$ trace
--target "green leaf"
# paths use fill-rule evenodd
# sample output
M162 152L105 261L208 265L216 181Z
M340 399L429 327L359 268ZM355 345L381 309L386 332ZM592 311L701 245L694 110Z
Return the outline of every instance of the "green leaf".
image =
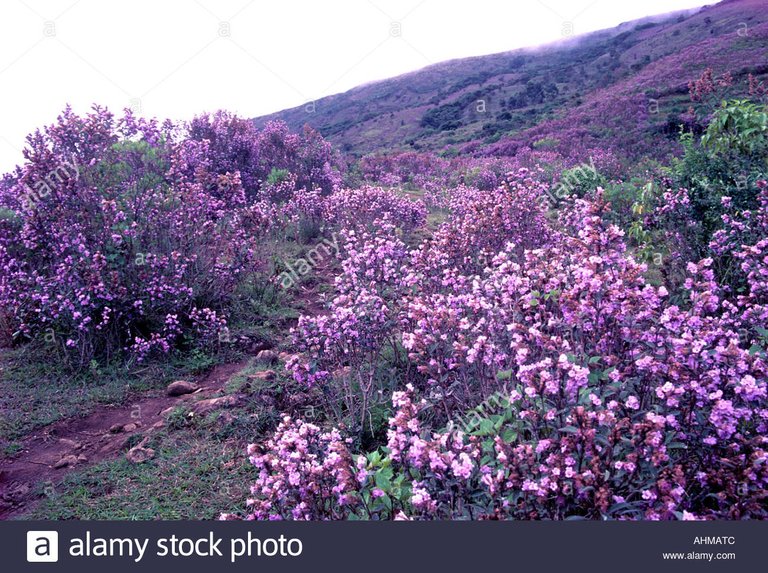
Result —
M391 470L389 476L382 471L376 473L374 479L377 487L387 492L390 488L391 480L390 481L391 475Z
M502 371L497 372L496 377L497 379L501 381L506 380L511 378L512 374L512 370L508 370Z
M480 421L478 429L473 434L481 436L488 435L494 433L494 427L493 422L489 419L484 419Z
M579 432L578 428L574 426L566 426L564 427L559 429L560 432L566 433L570 433L574 434Z
M518 432L511 428L506 428L502 434L502 439L507 443L512 443L516 441L518 437Z

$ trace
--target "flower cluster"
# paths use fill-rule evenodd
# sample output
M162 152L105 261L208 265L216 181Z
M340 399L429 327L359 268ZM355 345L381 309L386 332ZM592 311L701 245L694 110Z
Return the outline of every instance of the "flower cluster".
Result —
M343 491L360 503L347 506L345 515L377 519L403 518L560 519L571 517L626 519L766 518L765 491L768 484L768 421L765 331L756 326L766 322L768 190L760 183L759 209L729 215L711 247L715 257L688 264L678 293L648 282L646 266L633 258L598 189L593 198L570 201L554 221L533 198L541 193L538 182L512 180L494 193L480 194L462 187L450 196L451 217L418 249L408 254L387 235L346 232L348 255L339 283L342 304L353 312L304 322L299 337L317 346L307 354L320 361L332 356L324 383L344 374L330 369L354 364L357 349L378 348L385 334L398 331L413 371L406 391L395 391L386 448L359 457L347 470L357 472L355 489ZM733 260L733 272L741 275L739 290L719 283L715 269L727 256ZM354 307L357 296L378 296L369 308ZM365 322L376 317L376 304L390 313L386 321ZM668 195L684 207L684 191ZM373 372L378 359L374 352L365 372ZM352 341L356 348L324 346ZM480 217L495 224L471 225ZM306 326L323 327L322 337ZM450 231L456 243L441 238Z
M347 443L335 429L325 433L316 425L300 421L295 421L286 416L281 422L274 435L263 447L255 444L248 447L251 462L259 472L259 477L251 489L252 497L248 502L252 519L279 520L285 519L308 520L342 519L356 501L357 485L351 456Z
M392 221L396 221L399 227L408 230L422 226L426 220L427 210L422 202L411 200L402 194L388 189L366 185L356 189L342 189L328 197L325 207L325 219L328 224L342 229L355 229L371 225L375 221L381 219L386 215Z
M223 113L198 117L185 127L136 118L129 112L119 119L99 107L82 117L67 109L55 124L29 136L25 163L3 179L0 206L5 214L0 221L0 306L17 339L40 337L57 343L78 366L95 357L125 350L142 360L154 352L166 353L192 338L210 344L226 333L227 315L239 287L254 273L263 257L258 239L268 232L309 220L319 226L325 209L320 193L331 193L341 182L331 147L315 133L289 134L283 124L271 124L258 131L251 122Z

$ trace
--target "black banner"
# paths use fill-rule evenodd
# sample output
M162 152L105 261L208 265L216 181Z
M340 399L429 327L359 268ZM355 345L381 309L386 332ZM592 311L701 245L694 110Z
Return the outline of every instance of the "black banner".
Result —
M768 543L768 522L447 522L415 523L336 522L328 523L260 522L0 522L3 556L1 569L10 573L30 571L98 572L167 571L241 571L296 572L300 571L361 572L429 571L475 573L484 569L550 571L566 567L575 571L709 572L758 571L765 567Z

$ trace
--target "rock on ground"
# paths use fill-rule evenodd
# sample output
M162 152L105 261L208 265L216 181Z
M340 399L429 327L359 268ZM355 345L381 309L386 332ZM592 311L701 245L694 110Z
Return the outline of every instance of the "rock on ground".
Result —
M248 376L248 379L262 381L272 381L276 379L276 372L272 370L266 370L260 371L255 373Z
M167 388L166 391L169 396L179 396L192 393L198 390L200 388L197 384L182 380L172 382Z
M191 405L190 411L197 415L205 415L216 410L235 406L238 401L236 397L231 395L201 400Z
M257 362L267 364L273 364L277 362L278 358L278 354L271 350L261 350L256 356Z
M69 466L73 466L77 464L79 460L75 455L70 455L63 456L63 457L53 465L54 469L61 469Z
M155 458L155 450L151 448L147 448L141 445L137 445L128 451L125 456L130 463L136 464L140 464Z

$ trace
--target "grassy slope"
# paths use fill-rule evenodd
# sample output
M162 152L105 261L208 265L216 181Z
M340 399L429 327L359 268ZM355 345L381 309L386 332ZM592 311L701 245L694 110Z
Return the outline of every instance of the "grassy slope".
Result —
M179 407L167 416L165 428L153 434L147 446L157 451L154 459L134 466L122 456L90 466L78 466L57 483L41 482L33 485L40 502L19 518L50 519L214 519L223 511L242 511L249 484L254 481L254 469L244 457L246 444L259 441L275 428L280 412L303 409L304 394L292 386L292 379L278 366L275 381L255 380L249 376L267 367L252 363L229 380L222 394L247 395L243 406L214 412L203 418L189 416L188 406ZM91 370L75 374L66 371L43 345L30 344L14 349L0 349L0 458L13 456L20 450L22 438L55 422L69 418L82 417L103 408L162 393L169 382L181 378L193 378L223 362L236 362L242 359L242 349L228 347L216 354L183 353L130 368L94 365ZM251 298L241 312L242 322L233 326L233 335L247 334L267 339L278 347L288 342L288 330L299 314L315 312L325 292L329 292L335 263L331 260L304 276L291 290ZM285 262L303 257L313 244L279 240L273 247L275 258Z
M590 101L609 99L607 89L644 93L648 90L660 93L661 113L649 120L650 132L666 121L668 115L679 111L674 103L674 94L685 93L688 80L696 78L705 62L723 70L745 71L744 62L765 63L765 39L754 33L739 35L743 23L751 33L768 19L763 0L728 0L689 16L675 15L654 21L633 22L608 30L536 50L523 50L446 62L395 78L362 86L346 92L317 100L315 113L309 115L303 106L255 119L258 124L274 119L283 119L294 130L308 123L345 151L358 154L389 149L441 149L448 145L470 142L491 143L503 137L515 136L547 119L558 119L575 112L574 120L592 119L597 121L612 113L609 103L588 107ZM527 84L549 86L549 91L540 102L535 98L510 104L510 98L519 99ZM477 113L478 99L486 101L486 112ZM643 88L638 92L637 77L642 77ZM432 119L431 126L423 124L425 117ZM764 77L768 70L764 65L759 74ZM679 54L688 54L684 62L679 61Z
M165 429L153 435L146 445L156 451L154 459L138 465L131 464L123 457L74 471L59 484L39 484L42 501L24 518L53 519L214 519L223 511L241 512L256 471L243 454L247 444L264 438L277 425L279 398L290 384L284 372L273 382L256 382L246 378L264 367L251 365L230 381L224 394L245 393L250 397L244 407L213 412L202 418L191 416L186 406L177 407L168 417Z
M122 403L134 396L163 390L167 384L176 379L195 375L212 366L221 359L199 352L189 355L129 368L113 366L100 367L96 365L89 371L74 374L66 372L48 352L39 345L30 344L14 350L3 350L0 354L0 377L2 381L2 392L0 396L0 454L12 454L16 447L16 441L31 432L65 418L84 416L101 406Z

